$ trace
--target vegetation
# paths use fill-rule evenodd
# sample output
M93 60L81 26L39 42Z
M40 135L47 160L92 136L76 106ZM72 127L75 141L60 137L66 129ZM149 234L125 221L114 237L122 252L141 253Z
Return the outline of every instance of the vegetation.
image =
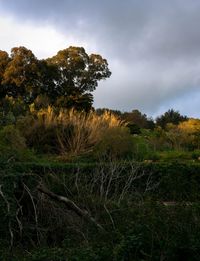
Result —
M159 260L200 260L200 209L199 205L200 167L200 119L191 119L172 109L160 116L155 120L137 110L123 112L106 109L92 109L92 92L97 86L98 81L109 77L111 73L106 60L97 54L88 55L83 48L69 47L51 58L44 60L38 60L31 51L24 47L12 48L10 57L4 50L0 52L0 205L0 260L25 261L108 260L124 261Z
M38 60L31 51L24 47L16 47L12 48L10 57L5 51L0 51L0 92L1 102L4 102L4 98L11 97L17 99L26 104L30 104L39 99L40 102L45 99L48 105L62 106L68 108L74 107L81 110L83 109L90 110L92 105L93 97L91 93L97 86L98 81L104 79L108 78L111 74L108 68L107 61L99 55L94 54L88 55L82 47L70 47L60 51L54 56L45 60Z

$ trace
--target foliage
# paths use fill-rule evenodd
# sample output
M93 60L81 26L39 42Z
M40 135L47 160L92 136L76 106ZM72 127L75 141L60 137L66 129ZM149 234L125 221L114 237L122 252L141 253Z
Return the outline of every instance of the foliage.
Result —
M93 99L91 92L97 88L98 81L110 77L111 73L108 67L108 62L99 55L95 54L88 55L82 47L70 47L60 51L54 56L45 60L38 60L31 51L24 47L14 47L11 51L10 57L6 52L2 51L0 53L1 62L0 63L0 95L1 99L7 96L17 99L22 99L26 103L30 104L39 96L48 96L50 104L70 108L75 107L80 110L90 110L92 105Z
M184 131L191 134L198 133L200 132L200 119L195 119L191 118L186 121L182 122L179 124L179 128Z
M33 151L27 148L25 139L19 131L14 125L9 125L4 127L0 130L0 156L2 160L6 162L6 161L10 162L17 161L23 162L21 161L27 161L37 160Z
M133 139L130 134L130 133L128 129L129 128L116 126L117 127L112 128L108 128L108 129L104 131L99 142L97 144L95 148L95 153L98 157L104 155L110 157L117 158L115 159L133 158L134 152L135 152L135 148Z
M179 112L172 109L169 110L162 115L156 118L156 123L157 125L163 127L161 128L165 128L168 123L176 124L176 125L183 121L187 120L187 117L186 116L182 116Z
M101 109L100 108L96 109L97 114L100 115L104 113L106 111L108 111L120 118L122 120L126 122L128 127L130 128L131 134L137 134L141 133L141 129L149 129L153 130L155 126L154 122L152 118L148 118L146 114L142 114L139 110L133 110L130 112L122 112L118 110L113 110L105 108Z
M193 151L192 151L191 155L192 153L192 159L199 160L200 160L200 150L195 150Z
M64 110L62 109L57 112L51 107L46 108L48 109L42 109L38 111L33 110L31 115L18 120L17 124L18 128L22 131L27 140L28 144L36 149L41 152L57 153L67 156L73 155L77 155L88 152L93 149L94 145L98 143L101 139L104 132L108 129L114 128L123 124L118 118L111 114L107 112L100 116L98 116L92 111L88 113L75 111L76 110Z
M13 126L15 125L8 125L10 126L6 126L0 131L0 135L1 145L6 147L6 146L11 148L12 149L16 149L18 150L27 148L26 147L26 145L24 137L20 134L19 130L18 130Z
M9 220L11 221L11 228L14 234L14 252L8 254L2 253L3 260L33 260L111 260L144 260L165 258L165 260L176 260L183 257L182 253L191 260L198 260L198 254L200 230L199 223L200 213L198 204L199 196L199 164L169 163L140 164L130 161L113 161L110 157L110 161L87 165L55 163L47 164L21 164L17 163L10 165L0 165L2 190L4 196L12 207L12 211L8 213L5 200L0 196L1 212L0 218L1 222L0 230L4 240L4 252L10 243ZM37 183L42 183L56 193L70 197L82 207L88 210L105 227L105 232L98 231L92 226L57 202L51 200L37 191ZM177 201L177 205L165 206L162 202ZM23 232L21 239L19 225L21 224ZM21 223L17 222L16 212L18 219Z
M147 118L147 116L146 114L142 114L140 111L135 109L130 112L124 112L122 116L122 119L126 121L130 124L134 124L140 128L153 129L155 124L151 118Z

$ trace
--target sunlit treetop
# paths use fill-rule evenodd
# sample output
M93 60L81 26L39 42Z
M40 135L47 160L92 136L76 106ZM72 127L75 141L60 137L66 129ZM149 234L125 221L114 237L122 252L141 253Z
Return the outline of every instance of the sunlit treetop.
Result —
M11 50L10 56L4 51L0 51L0 97L3 98L6 96L17 98L21 97L26 103L33 103L37 97L43 95L49 97L49 103L52 105L60 105L59 103L66 107L76 107L91 108L93 100L93 95L90 93L95 90L99 81L110 77L111 73L108 67L107 61L98 54L94 54L88 55L83 47L70 47L60 51L53 57L41 60L38 60L32 52L32 51L24 47L16 47Z

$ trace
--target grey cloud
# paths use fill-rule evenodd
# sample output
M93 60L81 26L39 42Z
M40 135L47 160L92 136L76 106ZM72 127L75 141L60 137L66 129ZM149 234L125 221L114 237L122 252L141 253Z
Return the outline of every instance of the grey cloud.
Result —
M12 0L6 1L0 0L0 7L3 11L13 15L19 20L31 20L36 23L40 23L47 22L54 25L57 29L64 34L70 33L75 37L83 38L89 42L91 40L98 52L107 58L112 70L113 74L110 79L100 85L95 92L95 105L129 110L136 107L143 110L148 113L154 113L159 112L163 104L171 104L170 101L174 101L178 98L188 94L190 96L194 91L198 91L200 83L200 32L198 26L200 23L200 2L196 0L128 0L124 1L118 0L75 0L77 1L69 0Z

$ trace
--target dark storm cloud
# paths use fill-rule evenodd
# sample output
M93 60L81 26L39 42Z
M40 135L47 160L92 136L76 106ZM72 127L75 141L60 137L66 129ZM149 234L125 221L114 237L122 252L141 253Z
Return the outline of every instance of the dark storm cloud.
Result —
M129 110L137 107L149 113L154 113L160 110L162 104L172 105L172 101L198 90L200 83L200 33L199 29L200 19L200 1L196 0L128 0L124 1L118 0L75 0L39 0L0 0L0 9L15 16L20 21L31 20L35 23L49 23L55 26L58 30L64 34L71 34L85 40L90 44L90 41L95 46L94 49L107 58L113 73L112 77L100 86L95 93L95 105ZM200 107L193 110L199 111Z

